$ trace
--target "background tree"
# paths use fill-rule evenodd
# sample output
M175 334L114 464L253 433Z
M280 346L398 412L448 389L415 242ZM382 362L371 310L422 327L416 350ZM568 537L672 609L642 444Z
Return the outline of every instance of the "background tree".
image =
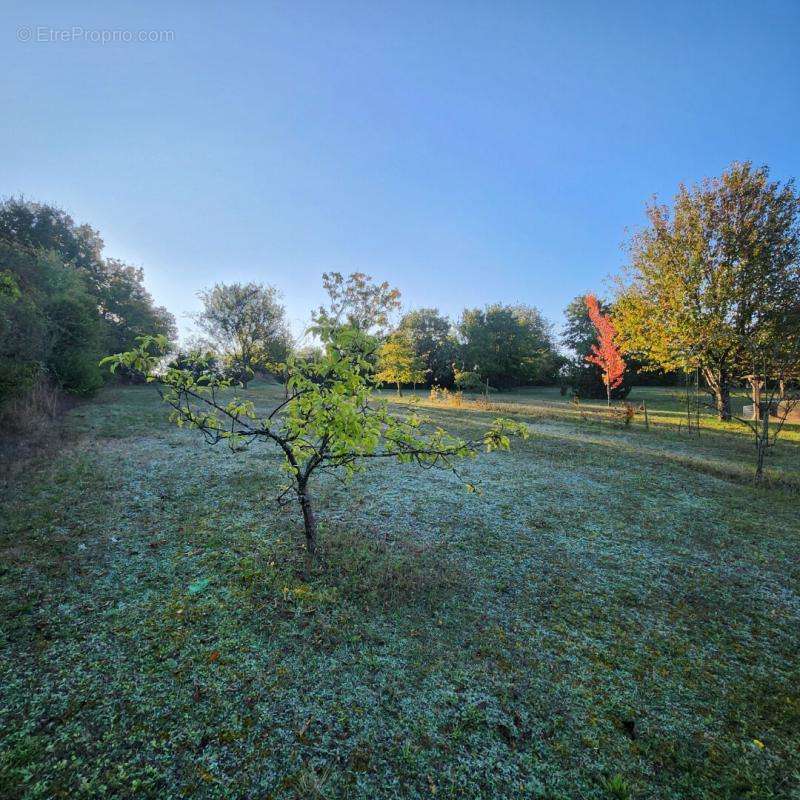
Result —
M102 253L104 245L98 232L87 224L77 225L69 214L56 206L26 200L21 197L11 197L0 203L0 241L31 252L55 252L62 263L84 274L90 291L95 294L103 279L104 265Z
M596 331L589 315L586 303L586 295L582 294L574 298L566 307L564 311L565 321L561 337L561 344L571 352L571 356L564 365L562 373L563 379L562 385L567 384L579 397L590 398L606 397L606 389L600 369L595 365L586 361L596 340ZM626 397L633 385L673 385L681 379L681 374L677 372L665 372L660 369L650 368L644 372L644 365L636 359L629 356L625 359L626 369L622 383L612 391L612 400ZM612 306L598 297L599 306L602 313L613 317Z
M379 383L390 383L396 386L398 395L402 395L402 384L413 384L422 383L426 377L424 363L417 355L407 335L403 332L395 332L378 348L378 370L374 379Z
M789 333L784 327L800 297L800 200L791 181L783 185L770 181L767 167L754 168L750 162L732 165L720 178L707 179L691 189L681 186L671 211L655 203L647 208L649 226L632 238L627 282L621 286L614 308L614 320L623 350L663 369L701 370L720 419L731 419L730 390L732 381L750 372L751 341L767 338L775 342Z
M562 387L565 383L578 396L584 398L594 398L607 397L606 388L600 368L587 360L597 339L597 332L591 320L586 303L586 294L574 298L564 310L565 322L560 341L571 353L571 357L565 361L562 371ZM624 377L623 383L612 391L612 399L618 399L626 396L630 390L633 376L629 370ZM599 308L605 314L610 313L610 306L598 298Z
M371 363L362 355L364 346L355 341L367 335L350 325L332 327L325 325L316 330L326 350L321 359L310 362L289 357L287 364L289 395L265 414L258 413L251 401L239 399L229 392L231 383L211 370L196 377L195 369L162 368L163 337L143 337L136 349L106 359L113 371L121 366L142 372L150 380L160 382L163 399L170 405L174 422L200 430L210 444L225 441L235 452L257 441L272 443L282 452L288 482L278 498L295 497L303 516L306 552L306 572L310 571L317 544L318 530L310 483L316 473L333 470L352 476L370 460L385 458L415 463L422 467L455 470L455 459L476 455L480 446L489 450L509 448L509 434L528 436L527 427L514 421L497 419L479 441L466 441L451 435L416 412L404 417L391 415L385 402L373 397L374 382Z
M494 387L501 388L530 384L555 382L562 359L555 350L549 325L537 309L526 305L508 306L494 304L482 309L468 309L464 311L458 325L458 332L461 342L459 359L465 370L477 372Z
M390 287L389 282L375 283L372 277L360 272L351 273L346 279L340 272L323 273L323 286L330 299L328 307L321 306L312 316L316 325L332 327L346 324L362 332L380 335L388 325L392 314L400 307L400 290Z
M283 361L289 351L291 339L285 319L285 311L278 299L278 291L273 286L251 283L216 284L210 289L200 292L199 296L203 303L203 310L192 317L204 335L210 348L227 357L233 362L231 366L245 386L257 367Z
M106 335L108 352L119 352L133 347L138 337L147 333L165 336L171 343L177 339L177 329L174 316L163 307L155 305L152 297L144 286L144 271L140 268L131 266L115 259L108 259L104 262L102 282L98 288L100 302L99 307L108 329Z
M587 362L594 364L601 370L604 386L605 384L608 405L610 406L612 390L621 385L626 366L616 342L616 331L609 317L602 312L597 298L591 293L586 295L585 300L589 316L596 333L596 343L592 344L589 354L585 357Z
M435 308L422 308L410 311L403 316L398 325L398 331L402 332L409 338L417 358L423 362L426 375L426 382L430 385L452 387L454 378L453 366L458 356L458 345L453 334L451 321Z

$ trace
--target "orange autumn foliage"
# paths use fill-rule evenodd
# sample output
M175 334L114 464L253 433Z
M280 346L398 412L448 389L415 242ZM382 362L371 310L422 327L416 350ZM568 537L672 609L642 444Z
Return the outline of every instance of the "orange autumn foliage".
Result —
M585 357L586 361L599 367L603 374L603 379L610 397L610 391L622 383L626 365L619 348L615 343L616 331L610 318L602 313L598 300L594 294L587 294L585 300L589 316L597 332L598 343L593 345L590 354Z

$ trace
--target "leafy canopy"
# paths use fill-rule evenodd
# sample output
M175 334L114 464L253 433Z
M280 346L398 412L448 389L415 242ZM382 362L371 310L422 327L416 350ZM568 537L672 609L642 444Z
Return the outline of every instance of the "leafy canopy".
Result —
M614 320L623 350L646 359L652 367L668 370L698 368L729 375L742 375L751 369L754 343L771 344L790 334L800 297L800 200L791 182L781 185L770 180L768 168L735 163L719 178L707 179L692 189L681 185L671 210L655 203L647 208L649 226L632 238L628 282L622 285L614 306Z
M284 307L280 304L278 291L274 286L251 283L216 284L211 288L198 293L203 305L203 310L194 316L194 321L205 336L204 344L209 348L239 364L245 374L257 367L284 360L290 347L290 334L286 323Z
M426 371L423 360L417 356L408 336L401 332L395 332L378 348L378 370L374 379L379 383L388 383L397 385L399 391L402 384L421 383L426 379Z

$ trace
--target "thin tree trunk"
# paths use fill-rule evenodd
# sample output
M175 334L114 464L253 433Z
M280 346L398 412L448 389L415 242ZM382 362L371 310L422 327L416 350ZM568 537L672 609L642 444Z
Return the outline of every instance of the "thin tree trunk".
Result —
M753 420L758 421L761 419L761 391L762 383L756 375L751 380L753 408Z
M770 442L769 435L769 409L768 406L761 419L760 432L756 432L757 452L757 461L755 479L758 481L763 478L763 471L766 452Z
M607 399L607 404L609 408L611 405L611 388L608 379L606 379Z
M398 396L402 397L402 391L400 382L397 382L397 392Z
M764 455L763 446L760 440L757 443L757 459L755 475L754 477L755 481L760 481L763 476L763 467Z
M308 491L306 483L301 483L298 488L298 498L303 515L305 538L305 570L306 578L310 577L311 569L313 564L316 551L317 537L317 524L310 497Z
M717 401L717 410L720 420L727 421L731 421L730 392L730 388L728 383L727 376L723 375L718 392Z

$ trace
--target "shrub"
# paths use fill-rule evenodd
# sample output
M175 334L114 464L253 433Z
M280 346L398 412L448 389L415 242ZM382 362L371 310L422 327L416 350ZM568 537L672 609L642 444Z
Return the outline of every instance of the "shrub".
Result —
M484 391L486 387L479 374L473 371L464 371L456 370L454 385L456 389L467 392L475 393Z

